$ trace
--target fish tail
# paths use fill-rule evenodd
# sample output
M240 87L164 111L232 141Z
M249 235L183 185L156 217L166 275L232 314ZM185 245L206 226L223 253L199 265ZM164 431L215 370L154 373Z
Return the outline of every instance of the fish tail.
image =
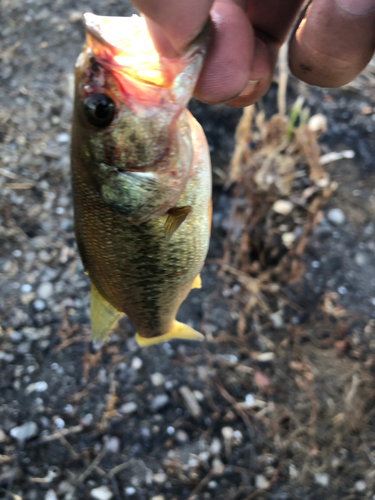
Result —
M203 335L187 325L182 323L175 320L172 327L170 331L162 335L155 337L147 338L143 337L137 332L135 337L137 344L141 347L145 347L156 344L171 341L169 340L177 339L198 341L202 341L205 337Z

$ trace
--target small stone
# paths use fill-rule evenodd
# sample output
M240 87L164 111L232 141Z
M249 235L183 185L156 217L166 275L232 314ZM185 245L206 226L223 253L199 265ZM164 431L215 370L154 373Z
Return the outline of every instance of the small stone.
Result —
M232 439L233 437L233 435L234 431L232 427L226 426L227 427L223 427L221 431L223 436L224 440L228 440L228 441Z
M341 209L337 208L333 208L328 211L327 217L329 221L336 225L341 225L345 222L346 218L344 213Z
M216 489L218 487L218 483L216 481L212 480L210 482L209 480L208 487L210 489Z
M315 483L316 483L322 486L327 487L329 484L330 480L330 476L326 473L315 473L314 477L315 479Z
M71 404L67 404L66 406L65 404L64 410L63 410L65 414L73 414L74 409L72 405Z
M149 500L165 500L165 497L162 495L156 495L158 496L154 496Z
M210 456L210 452L208 451L202 451L198 456L200 461L203 462L207 462L209 460Z
M90 495L92 499L99 500L110 500L114 497L113 496L112 492L109 490L107 486L100 486L102 487L95 488L90 491Z
M22 329L22 332L25 337L30 341L39 340L45 338L49 336L51 332L51 327L49 326L45 326L47 327L38 328L26 327Z
M37 296L41 299L46 300L50 298L53 294L53 287L52 283L48 282L42 282L37 289Z
M235 440L236 444L240 444L241 443L243 439L243 436L241 432L242 431L236 430L233 433L233 439Z
M325 116L324 115L319 113L312 116L310 118L308 122L308 127L310 131L315 132L319 132L324 133L327 129L327 120Z
M20 354L26 354L30 352L30 350L31 346L29 342L23 342L19 344L17 348L17 352Z
M81 424L85 426L88 426L92 424L93 420L93 415L91 413L87 413L81 420Z
M35 310L41 312L39 311L43 311L45 309L46 305L44 301L45 300L37 299L33 304Z
M143 361L138 357L134 357L132 361L131 366L132 369L137 371L141 369L143 365Z
M17 331L13 331L10 335L10 339L11 338L13 342L20 342L22 339L22 333L21 333Z
M354 487L358 492L362 492L366 490L367 489L367 485L365 481L361 480L359 480L355 482Z
M219 354L216 356L217 360L226 362L227 363L234 365L238 363L238 359L236 355L232 354Z
M365 254L360 252L358 252L355 256L355 260L356 264L362 267L366 265L367 261L367 258Z
M130 414L134 413L137 409L138 408L136 403L131 401L122 405L119 411L124 414Z
M198 400L196 401L202 402L205 398L204 394L200 391L198 390L194 390L193 393L195 397Z
M114 436L113 436L106 440L106 441L104 446L106 451L110 452L111 453L116 453L119 451L120 447L120 441L118 437Z
M260 362L270 362L274 360L275 358L275 353L271 352L266 352L261 354L256 357L256 360Z
M283 319L280 313L275 312L270 315L270 318L273 324L274 328L279 329L281 329L284 325Z
M65 426L65 421L61 418L59 417L54 420L54 422L55 426L59 429L63 429Z
M187 463L188 468L195 468L199 466L200 465L199 461L195 458L193 457L188 460L188 465Z
M14 361L14 355L9 353L3 352L5 351L0 351L0 360L10 363Z
M200 406L193 393L187 386L182 386L179 391L184 400L186 407L189 412L193 417L197 418L201 415L202 411Z
M175 428L172 426L168 426L166 430L167 434L169 435L173 435L175 432Z
M63 495L68 493L74 490L74 488L71 483L65 480L60 482L57 489L58 493L58 495Z
M288 248L292 248L291 247L295 239L295 234L292 232L286 232L282 234L282 241L284 245Z
M151 380L152 384L156 387L163 385L165 381L165 377L160 373L158 372L151 374Z
M277 200L273 205L272 209L277 213L282 215L286 215L290 214L293 209L294 206L292 202L288 200L284 200L280 199L282 200Z
M210 450L213 456L214 455L219 455L221 451L222 447L220 440L216 437L214 437L211 444Z
M26 392L29 394L33 392L45 392L48 388L48 386L47 382L43 381L38 381L38 382L30 384L26 387Z
M257 474L255 478L255 485L257 489L265 489L269 486L269 482L266 477L260 474Z
M55 492L53 492L55 491L51 489L49 490L48 490L45 496L45 500L57 500L57 496Z
M163 472L161 472L153 475L153 482L158 483L156 484L161 484L165 483L167 479L167 475Z
M177 431L175 436L177 441L181 443L186 443L189 441L189 437L187 433L183 430L181 430L181 429Z
M322 189L326 188L328 187L330 183L330 178L327 176L323 176L325 177L322 177L316 181L315 182L316 186Z
M25 284L21 286L21 292L23 293L27 293L31 292L32 288L33 287L29 284Z
M69 134L63 132L57 135L57 141L60 143L65 143L69 142Z
M71 23L75 23L81 21L82 17L82 13L78 11L71 11L69 15L69 20Z
M126 487L125 489L125 493L127 496L131 496L135 495L136 491L136 489L134 487L130 486L131 487Z
M163 393L154 397L154 398L151 404L151 409L155 411L157 411L165 407L169 402L169 398L167 394Z
M296 479L298 476L298 471L295 465L294 464L290 464L289 467L289 475L292 479Z
M32 422L27 422L20 426L12 428L10 432L11 437L20 442L23 442L32 438L36 436L38 432L38 427L36 423L31 421Z
M223 463L220 459L221 458L214 458L212 461L212 468L216 469L215 470L215 473L220 474L222 474L225 468L224 464Z
M245 397L245 402L250 406L248 407L252 407L254 405L254 401L255 399L253 395L251 394L247 394Z

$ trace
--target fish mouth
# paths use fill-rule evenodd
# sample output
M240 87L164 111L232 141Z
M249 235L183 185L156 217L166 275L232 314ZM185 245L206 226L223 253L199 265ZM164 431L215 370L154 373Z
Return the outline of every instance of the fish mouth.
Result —
M149 34L145 19L135 15L130 17L98 16L91 13L84 13L83 20L87 38L87 44L92 50L94 55L103 61L112 69L136 80L156 87L171 88L175 79L190 63L195 54L205 52L208 38L206 31L194 41L183 56L170 59L161 56L157 51Z

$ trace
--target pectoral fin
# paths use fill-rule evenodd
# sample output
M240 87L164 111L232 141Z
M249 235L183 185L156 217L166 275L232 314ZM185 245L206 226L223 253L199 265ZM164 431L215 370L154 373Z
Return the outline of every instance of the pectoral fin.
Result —
M108 302L102 297L94 285L91 282L91 302L90 307L91 323L92 333L94 340L104 339L110 332L116 324L122 313L117 310Z
M160 343L167 342L174 339L191 340L196 341L201 341L205 338L203 335L187 325L179 322L175 320L171 330L165 334L157 337L147 338L140 336L137 332L135 337L137 344L141 347L145 347L156 344Z
M180 226L184 221L192 209L189 205L184 207L175 207L171 208L168 212L168 217L165 223L164 230L166 236L168 240L171 238L174 233Z

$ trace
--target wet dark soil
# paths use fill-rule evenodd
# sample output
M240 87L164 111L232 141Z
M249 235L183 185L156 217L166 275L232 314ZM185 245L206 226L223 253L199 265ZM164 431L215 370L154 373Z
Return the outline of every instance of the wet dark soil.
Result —
M375 94L371 79L361 79L347 88L331 91L312 88L291 80L288 96L289 107L300 94L313 115L320 112L327 118L327 130L320 138L321 152L352 150L355 156L326 164L325 168L338 187L321 208L321 217L309 234L301 260L305 269L296 283L280 283L286 302L272 302L274 315L258 324L253 317L239 328L242 306L241 287L227 281L222 265L224 244L232 225L231 212L235 187L224 188L235 142L234 132L242 111L222 106L211 107L193 101L190 107L206 131L211 150L214 176L214 209L212 238L207 262L202 274L202 290L193 290L179 311L179 319L204 332L208 340L201 345L177 342L139 350L133 338L134 328L124 319L105 345L92 344L89 323L89 283L83 272L74 241L69 163L69 143L73 66L84 39L79 15L86 11L109 15L129 15L133 10L124 2L79 2L1 0L1 8L6 13L0 33L0 301L0 498L29 500L82 499L126 500L249 499L375 499L375 416L374 395L375 313ZM259 106L269 119L276 111L276 83Z

